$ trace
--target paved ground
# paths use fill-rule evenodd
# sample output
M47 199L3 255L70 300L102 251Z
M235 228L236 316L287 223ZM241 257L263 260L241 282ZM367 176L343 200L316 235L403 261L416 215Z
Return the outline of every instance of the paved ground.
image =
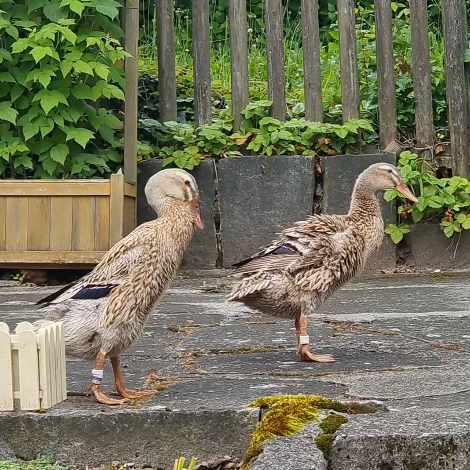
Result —
M331 468L335 470L374 469L468 469L470 463L470 278L466 274L398 277L364 278L344 288L325 304L310 323L310 337L315 351L333 354L338 361L333 364L310 364L297 362L293 322L261 317L241 306L225 303L224 278L178 279L152 314L144 335L123 359L125 376L130 386L141 387L151 373L158 375L161 387L169 383L155 398L140 407L112 411L83 396L74 396L44 415L18 414L0 415L0 455L9 453L22 457L29 457L39 451L55 450L66 459L93 464L100 460L127 460L169 467L173 458L191 453L201 458L216 458L224 455L241 456L258 419L258 412L245 409L252 399L268 394L299 393L319 394L342 399L361 398L383 401L389 411L352 418L339 432L332 453ZM21 321L33 321L40 313L32 304L54 288L0 288L0 321L5 321L12 327ZM79 394L88 388L92 364L71 359L68 363L68 390ZM104 382L109 391L112 386L112 371L107 367ZM13 425L22 429L15 438L5 430ZM103 435L113 434L113 449ZM81 425L90 431L87 441Z

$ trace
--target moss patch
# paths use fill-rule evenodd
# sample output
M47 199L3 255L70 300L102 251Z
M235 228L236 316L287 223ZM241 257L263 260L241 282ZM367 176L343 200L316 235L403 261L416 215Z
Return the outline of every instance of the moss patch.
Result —
M39 459L27 462L21 461L14 461L0 460L0 470L68 470L68 467L60 466L54 463L52 459L46 458Z
M310 422L318 420L320 409L328 409L343 412L348 412L348 406L344 404L334 400L315 395L281 395L261 398L256 400L249 405L251 407L268 408L268 410L258 424L253 435L249 448L244 457L243 462L245 468L250 461L261 453L263 442L270 439L280 436L291 436L299 432L304 426Z
M288 437L297 433L307 424L318 420L320 416L320 410L329 410L344 413L353 414L374 413L378 410L372 405L356 402L344 403L317 395L279 395L260 398L252 402L248 407L256 407L267 410L255 430L249 447L243 459L243 469L248 468L249 463L262 452L262 444L267 440L277 437ZM323 420L319 425L322 432L316 439L317 446L325 455L329 455L334 434L341 425L348 421L346 417L338 414L331 414Z
M325 460L329 461L329 458L334 438L334 433L344 424L348 422L348 419L344 416L334 413L327 416L319 425L319 426L322 431L315 439L315 442L319 450L321 450L324 456Z

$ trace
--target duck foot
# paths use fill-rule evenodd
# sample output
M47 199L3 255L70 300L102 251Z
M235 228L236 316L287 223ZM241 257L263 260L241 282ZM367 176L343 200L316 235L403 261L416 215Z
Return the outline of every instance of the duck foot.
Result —
M141 399L147 397L153 396L158 392L151 390L135 391L124 388L118 387L116 384L116 390L123 398L130 399Z
M309 345L302 345L298 352L301 358L301 361L306 362L310 362L329 363L336 362L333 356L329 354L318 354L320 355L312 354L309 350Z
M107 395L100 391L99 387L100 386L96 384L92 384L91 389L92 392L98 402L107 405L124 405L130 403L130 400L127 398L119 399L115 399L107 396Z

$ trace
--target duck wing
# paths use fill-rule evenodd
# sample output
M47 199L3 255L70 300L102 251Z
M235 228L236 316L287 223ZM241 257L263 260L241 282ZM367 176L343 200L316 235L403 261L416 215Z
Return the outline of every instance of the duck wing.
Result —
M326 279L337 278L346 269L351 269L351 265L362 262L361 253L364 247L364 242L354 228L347 224L344 216L330 215L310 216L306 221L297 222L294 226L283 231L279 240L251 257L233 265L233 274L253 274L257 272L280 270L295 276L307 270L311 276L316 277L312 271L318 270L318 276L322 276Z
M113 246L104 256L93 270L82 278L67 285L52 294L38 301L35 305L42 305L45 307L51 304L57 304L69 300L82 300L99 299L109 296L112 291L119 286L128 281L132 272L136 266L142 263L142 260L146 258L147 248L145 241L146 235L150 234L151 227L143 224Z

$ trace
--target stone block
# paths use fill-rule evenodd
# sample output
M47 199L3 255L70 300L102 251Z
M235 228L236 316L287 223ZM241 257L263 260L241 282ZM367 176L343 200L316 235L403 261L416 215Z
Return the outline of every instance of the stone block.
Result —
M447 238L441 230L438 224L430 223L419 223L415 225L411 225L411 232L405 236L408 250L412 253L407 260L407 263L412 265L419 270L433 270L440 269L441 271L460 270L468 270L470 266L470 233L465 230L460 233L455 234L451 239Z
M218 254L213 206L215 201L214 167L214 163L212 159L202 160L202 163L191 172L197 181L200 193L200 204L203 220L205 227L203 231L197 229L185 253L182 265L182 267L190 269L199 268L211 269L215 268ZM139 164L140 172L138 176L137 187L137 220L138 224L153 220L157 217L154 211L149 206L145 197L144 188L149 178L154 174L162 169L162 160L158 159L152 159Z
M159 410L139 409L128 410L108 409L103 412L92 410L67 412L50 410L45 414L29 413L0 413L0 454L12 455L23 460L30 460L42 456L53 455L55 459L63 464L84 468L88 466L97 467L115 461L126 463L132 462L138 467L148 466L152 468L173 468L174 459L183 456L190 459L193 455L199 459L215 460L226 455L240 459L248 446L258 420L258 410L228 411L211 411L189 412L181 411L167 412Z
M298 220L303 220L312 213L314 190L314 158L299 156L287 156L265 157L251 156L222 159L218 164L219 198L221 219L220 234L223 252L223 266L227 267L236 262L248 257L273 240L281 230L288 227Z

